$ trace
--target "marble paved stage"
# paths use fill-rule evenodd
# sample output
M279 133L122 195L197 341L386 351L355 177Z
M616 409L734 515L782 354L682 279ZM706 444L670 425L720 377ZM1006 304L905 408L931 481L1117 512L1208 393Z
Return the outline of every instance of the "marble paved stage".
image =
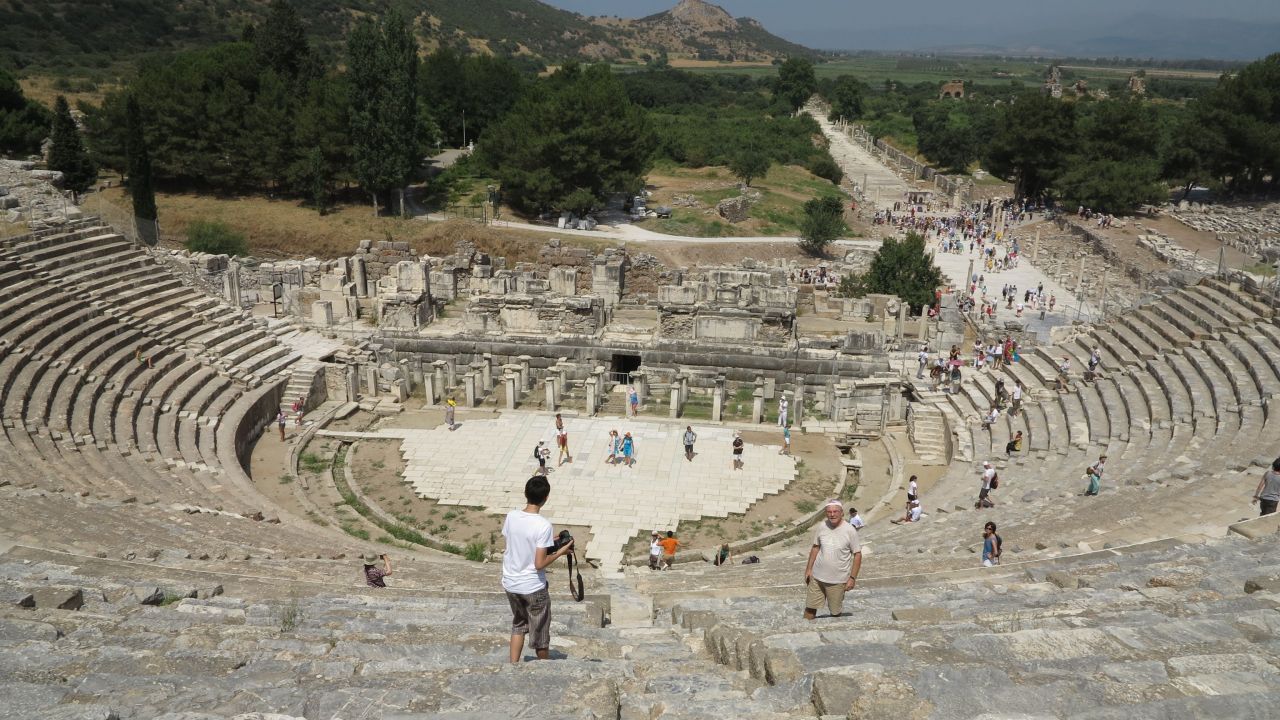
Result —
M554 418L546 413L507 412L495 419L468 419L452 433L445 426L432 429L385 429L361 433L321 431L322 436L351 439L366 438L401 439L405 465L404 476L419 495L447 504L483 506L488 512L503 513L523 505L523 484L537 467L531 452L538 440L544 440L553 453L549 462L552 494L543 512L555 525L589 526L594 536L587 553L607 570L616 569L622 562L624 544L639 531L675 529L678 521L740 513L762 497L781 491L796 474L794 458L777 454L778 445L745 445L743 470L731 469L732 428L694 425L697 455L692 462L685 460L682 440L685 424L615 418L565 418L573 461L557 467ZM607 440L610 429L632 433L636 449L634 467L607 464Z

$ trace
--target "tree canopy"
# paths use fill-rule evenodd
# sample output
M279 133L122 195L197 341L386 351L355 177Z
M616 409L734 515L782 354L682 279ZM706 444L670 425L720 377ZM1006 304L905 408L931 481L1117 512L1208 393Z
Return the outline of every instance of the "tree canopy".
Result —
M817 88L817 82L813 64L808 59L796 57L790 57L779 66L779 72L774 89L775 97L786 104L792 112L798 109L813 95Z
M1063 170L1074 140L1074 106L1047 95L1033 94L1019 97L1013 102L1003 105L997 117L994 135L986 150L984 161L986 168L997 175L1015 181L1015 195L1026 197L1044 195Z
M892 294L897 296L916 310L932 304L937 290L943 283L942 273L927 253L924 236L911 230L903 239L889 237L884 239L881 246L876 252L867 271L861 275L848 277L848 282L842 282L854 295L861 296L870 293Z
M48 136L52 120L52 114L41 105L26 98L16 78L0 67L0 155L14 155L21 156L39 153L42 140Z
M501 180L506 198L525 211L564 210L583 212L604 201L610 192L638 192L651 165L652 150L656 139L644 110L630 102L619 80L606 65L582 66L570 63L542 81L513 107L501 121L489 127L476 149L479 162Z
M65 187L77 193L83 193L93 185L97 178L97 167L89 157L82 140L79 128L71 114L69 104L64 96L58 95L55 101L54 117L51 136L52 140L48 161L49 169L63 172Z
M801 249L807 253L816 256L823 256L828 248L846 229L843 218L843 204L839 198L829 196L807 200L803 207L804 215L800 225L801 234L799 244Z

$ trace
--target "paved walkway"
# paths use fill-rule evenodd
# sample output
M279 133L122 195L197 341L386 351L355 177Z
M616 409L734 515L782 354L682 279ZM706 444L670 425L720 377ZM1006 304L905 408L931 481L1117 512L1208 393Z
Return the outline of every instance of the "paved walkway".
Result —
M863 196L878 209L892 208L895 202L904 201L910 185L863 147L852 140L820 112L814 112L812 107L806 106L803 111L812 115L820 126L829 143L829 152L844 172L847 179L863 187Z
M594 537L587 552L606 572L620 568L625 544L640 531L676 529L679 521L741 513L764 496L782 491L795 475L795 459L777 454L777 446L745 445L743 470L731 469L731 428L695 426L698 454L691 463L683 457L683 425L616 418L565 418L574 462L556 468L553 418L539 413L507 413L496 419L468 420L452 433L445 427L430 429L386 429L366 433L320 432L325 437L400 439L406 464L404 476L418 495L454 505L479 505L498 515L523 505L523 484L536 468L531 451L539 439L552 449L551 498L543 513L556 525L590 526ZM636 461L634 467L607 464L607 439L610 429L632 433L636 441Z

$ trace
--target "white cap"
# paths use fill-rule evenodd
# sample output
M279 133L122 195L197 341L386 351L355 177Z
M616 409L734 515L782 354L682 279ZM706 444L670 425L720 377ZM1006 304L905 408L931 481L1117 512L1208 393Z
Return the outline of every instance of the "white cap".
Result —
M991 465L990 461L984 461L983 464L984 467L991 467Z
M843 510L843 504L839 499L833 498L826 501L825 508L837 507Z

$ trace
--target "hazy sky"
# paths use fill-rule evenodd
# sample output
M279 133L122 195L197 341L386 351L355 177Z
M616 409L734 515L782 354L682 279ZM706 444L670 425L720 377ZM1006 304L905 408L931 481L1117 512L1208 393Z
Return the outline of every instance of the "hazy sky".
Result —
M774 33L810 47L837 49L909 49L944 45L995 44L1014 47L1041 45L1074 39L1185 35L1187 41L1204 31L1203 20L1236 21L1219 24L1228 35L1237 21L1254 25L1280 23L1280 2L1273 0L1078 0L1050 3L1039 0L910 0L906 2L843 0L721 0L718 4L736 17L755 17ZM553 5L585 14L638 17L668 9L676 4L676 0L546 0ZM1280 37L1276 37L1274 51L1280 51Z

